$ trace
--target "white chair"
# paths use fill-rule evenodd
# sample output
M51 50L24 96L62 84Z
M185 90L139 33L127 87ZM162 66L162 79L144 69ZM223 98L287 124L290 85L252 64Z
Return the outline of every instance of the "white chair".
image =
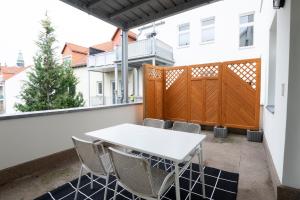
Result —
M151 167L150 163L146 159L142 157L130 154L111 148L108 149L109 153L114 172L117 178L117 181L114 194L114 200L116 199L117 190L119 185L127 190L132 193L132 197L134 200L134 195L146 199L157 199L159 200L161 195L173 184L174 180L174 171L169 173L165 171L158 168Z
M143 125L146 126L158 128L163 128L165 127L165 123L164 120L155 119L151 118L145 118L143 122Z
M80 139L73 136L72 138L76 152L77 152L79 159L82 165L80 170L79 177L76 189L75 197L74 199L76 200L78 195L79 188L82 174L84 170L91 173L91 189L93 189L93 174L106 179L106 182L104 196L104 200L106 200L108 182L109 178L109 175L112 171L112 167L110 161L109 156L107 152L103 146L101 141L93 141L93 142Z
M200 134L201 132L201 126L199 124L189 123L185 122L175 121L173 124L172 130L186 132Z

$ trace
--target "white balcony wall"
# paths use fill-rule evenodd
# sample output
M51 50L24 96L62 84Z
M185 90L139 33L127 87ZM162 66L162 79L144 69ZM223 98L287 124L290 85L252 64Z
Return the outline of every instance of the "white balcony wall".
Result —
M141 123L143 116L143 105L141 104L134 104L94 108L72 109L60 111L37 112L21 117L25 114L20 114L19 118L13 119L4 119L0 116L0 161L0 170L39 158L55 153L72 148L73 146L71 139L71 136L84 137L85 132L91 131L123 123Z

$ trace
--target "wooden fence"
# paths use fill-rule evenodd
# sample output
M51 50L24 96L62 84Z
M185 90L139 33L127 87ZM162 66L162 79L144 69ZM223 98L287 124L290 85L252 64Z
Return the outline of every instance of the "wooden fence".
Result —
M248 129L259 129L260 93L260 73L261 63L260 59L249 59L247 60L240 60L217 63L213 63L175 67L159 67L148 65L144 65L144 117L193 122L206 125L219 125L228 127Z

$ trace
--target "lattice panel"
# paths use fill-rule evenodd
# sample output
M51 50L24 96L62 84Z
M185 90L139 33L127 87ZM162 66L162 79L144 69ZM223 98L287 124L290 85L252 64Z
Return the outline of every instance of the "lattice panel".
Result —
M235 64L230 64L226 66L237 75L245 82L249 84L254 90L256 90L256 86L257 82L256 77L256 69L257 63L255 62L249 62L245 63Z
M157 70L153 68L149 71L148 75L150 79L162 79L163 77L162 71L161 70Z
M168 90L172 85L180 76L184 71L184 69L175 69L173 70L168 70L166 73L166 90Z
M191 73L192 77L193 78L210 77L217 77L219 73L219 66L215 66L214 65L210 66L192 67Z

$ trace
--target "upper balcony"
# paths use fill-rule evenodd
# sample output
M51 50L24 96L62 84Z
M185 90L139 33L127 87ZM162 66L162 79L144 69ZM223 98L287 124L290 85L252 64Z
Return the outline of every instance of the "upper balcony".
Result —
M171 65L174 63L173 52L173 48L169 45L158 39L154 38L147 39L141 40L128 44L128 60L129 64L132 63L138 63L142 61L143 63L147 62L151 63L154 57L157 61L157 62L165 65ZM112 68L114 64L118 64L121 63L122 53L122 46L117 46L114 51L110 52L100 53L89 56L88 63L88 67L97 69L101 68L103 71L108 70Z

